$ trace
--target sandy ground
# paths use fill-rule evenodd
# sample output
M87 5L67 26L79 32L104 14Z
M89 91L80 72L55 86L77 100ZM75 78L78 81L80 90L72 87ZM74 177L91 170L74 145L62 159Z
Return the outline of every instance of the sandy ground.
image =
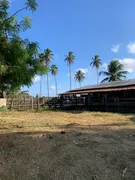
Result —
M122 180L120 179L129 180L135 180L135 115L130 114L124 115L120 114L80 112L75 111L63 112L45 112L41 113L21 112L10 112L0 112L0 180Z

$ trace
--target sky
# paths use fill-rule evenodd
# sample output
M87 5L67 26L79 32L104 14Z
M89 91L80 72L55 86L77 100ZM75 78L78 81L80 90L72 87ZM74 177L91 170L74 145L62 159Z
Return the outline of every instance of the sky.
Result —
M82 85L96 84L96 70L90 67L90 63L95 55L98 54L103 63L103 64L100 70L105 70L108 63L112 60L119 60L129 72L127 79L135 78L135 0L66 0L37 0L38 6L39 4L37 11L33 14L27 11L21 12L18 16L18 21L24 16L30 16L32 20L32 28L21 35L24 38L28 38L32 41L38 42L42 52L44 49L49 48L53 51L54 57L52 64L56 64L60 70L57 77L58 85L58 92L60 93L69 90L69 73L67 64L64 62L65 56L69 51L73 51L75 56L75 61L72 67L72 71L73 77L77 69L82 69L86 77ZM30 94L34 95L39 94L40 86L40 77L36 76L31 87L30 88L24 87L23 90L29 90ZM11 7L8 14L11 14L20 8L23 7L26 0L11 0ZM49 76L50 95L55 97L55 86L54 79L50 74ZM47 94L46 79L43 75L43 85L42 92L45 97ZM78 88L79 85L72 76L72 88ZM100 82L103 78L105 77L100 77Z

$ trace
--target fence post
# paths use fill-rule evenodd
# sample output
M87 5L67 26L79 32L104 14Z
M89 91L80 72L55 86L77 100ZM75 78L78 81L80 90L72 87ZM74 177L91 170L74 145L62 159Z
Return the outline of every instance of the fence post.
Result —
M90 93L88 93L88 110L90 110L90 100L91 102L90 97Z
M42 102L44 106L45 100L44 102L44 97L42 97Z
M14 94L11 101L11 111L13 108L13 106Z
M120 110L119 98L117 96L117 103L118 113Z
M18 105L19 107L18 108L20 112L20 96L18 96Z
M26 110L26 97L24 95L24 110Z
M39 109L39 97L37 97L37 109Z
M31 107L33 111L33 95L31 101Z
M78 107L77 99L77 95L75 95L76 99L76 109L78 109L78 108L77 105Z
M61 95L60 100L60 108L63 108L63 95Z
M108 102L107 95L105 95L105 102L106 112L108 112Z

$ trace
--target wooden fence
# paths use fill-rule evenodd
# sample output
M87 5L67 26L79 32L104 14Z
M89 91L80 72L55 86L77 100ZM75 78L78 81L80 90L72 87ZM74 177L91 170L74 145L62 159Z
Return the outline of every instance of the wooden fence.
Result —
M29 96L16 96L18 97L12 96L14 97L7 97L7 105L8 109L19 110L21 111L26 110L30 110L39 109L40 107L49 106L49 108L54 107L59 107L63 109L69 108L74 109L85 109L94 110L113 111L117 111L125 109L127 111L135 111L135 98L109 98L105 99L101 98L93 99L84 98L82 97L69 99L53 98L36 98Z
M75 98L69 98L71 99L64 98L62 99L58 98L54 98L49 101L46 103L50 108L53 107L59 107L63 109L86 109L88 110L111 111L135 112L135 98L109 98L93 98L77 97Z
M12 97L7 97L7 108L13 110L19 110L21 111L26 110L30 110L39 109L39 108L44 106L48 100L48 98L36 98L29 96L31 97L23 96L14 96Z

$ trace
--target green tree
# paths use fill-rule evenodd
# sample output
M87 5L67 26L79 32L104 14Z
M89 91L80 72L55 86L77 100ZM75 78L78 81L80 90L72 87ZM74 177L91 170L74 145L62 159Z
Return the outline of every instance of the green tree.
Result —
M47 80L46 78L47 84L48 98L49 96L49 69L50 71L49 66L50 64L53 59L54 54L53 56L52 51L52 50L48 48L46 50L45 48L44 54L45 66L48 70L47 74L46 72Z
M79 82L80 88L81 86L81 81L82 83L85 78L85 74L80 70L78 70L77 72L76 70L75 77L75 81Z
M123 64L122 64L117 60L112 60L107 67L107 71L102 71L98 74L101 75L103 75L107 77L101 81L101 83L105 82L109 82L121 80L125 79L128 72L126 71L124 71L124 69Z
M91 59L94 60L90 63L90 67L91 66L94 68L96 68L97 74L97 85L99 82L99 71L98 73L99 68L102 64L101 59L99 59L99 55L95 55L94 58Z
M72 51L71 50L68 54L68 56L67 54L65 60L69 66L69 70L70 84L70 91L72 88L72 78L71 65L74 63L75 57Z
M56 77L58 73L58 67L56 65L52 65L50 69L51 73L54 77L56 90L56 97L58 94L58 92L57 89L58 91L57 86L57 81Z
M9 0L1 0L0 3L0 33L5 33L5 31L7 31L11 33L14 31L18 31L23 26L23 27L25 30L25 25L24 27L23 24L23 19L18 25L18 22L16 20L16 15L20 12L24 10L29 10L33 12L36 11L38 4L37 5L36 0L27 0L23 8L21 8L15 12L11 15L9 16L8 10L10 6ZM28 17L24 17L24 20L28 21L29 18ZM14 24L11 23L14 21ZM29 22L28 23L29 25Z
M20 33L21 33L29 28L31 28L31 22L29 17L24 17L19 23L16 16L20 11L25 10L30 10L35 11L37 6L36 1L34 0L27 0L25 7L15 12L13 15L9 16L8 10L10 5L8 0L1 0L0 3L0 91L4 93L6 91L14 91L14 89L17 89L23 86L29 86L33 83L33 79L35 75L41 73L45 73L46 70L45 67L42 67L39 61L38 54L38 43L36 42L31 42L27 39L23 39L20 37Z

